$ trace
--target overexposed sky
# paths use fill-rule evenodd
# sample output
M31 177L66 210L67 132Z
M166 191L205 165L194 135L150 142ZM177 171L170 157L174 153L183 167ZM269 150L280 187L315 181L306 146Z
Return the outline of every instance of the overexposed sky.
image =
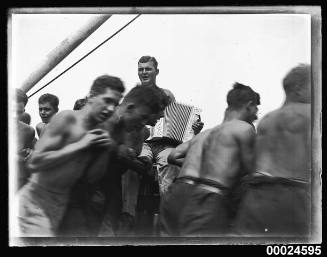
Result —
M310 15L288 14L168 14L143 14L125 29L61 77L29 99L26 110L31 115L33 128L40 120L37 101L40 95L51 92L60 98L59 110L72 109L75 101L86 95L94 79L98 76L106 74L120 77L128 90L139 82L137 74L137 61L143 55L155 56L159 64L158 86L172 90L177 101L198 106L203 110L201 117L205 125L204 129L211 128L222 121L226 103L226 95L236 81L250 86L260 94L259 119L268 112L279 107L285 101L281 82L286 73L293 67L300 63L310 63L311 56ZM12 34L10 47L11 88L19 87L24 79L30 74L52 49L73 32L87 23L94 14L14 14L11 20ZM137 15L113 15L106 22L27 93L29 95L45 84L136 16Z

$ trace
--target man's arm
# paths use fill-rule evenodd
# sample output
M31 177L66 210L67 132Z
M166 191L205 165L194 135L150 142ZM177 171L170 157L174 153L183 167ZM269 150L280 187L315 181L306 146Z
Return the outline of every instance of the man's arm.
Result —
M168 163L171 164L178 165L176 166L182 167L185 158L190 145L190 140L178 146L174 149L171 152L168 157Z
M36 130L38 137L39 138L40 138L42 130L43 125L45 124L42 123L38 123L36 126Z
M250 173L254 172L255 162L255 149L254 151L255 139L256 133L252 126L248 124L242 124L238 130L237 133L237 140L239 144L240 150L240 154L243 171L246 173Z
M66 145L64 145L66 139L70 133L70 125L75 122L75 117L68 112L62 112L54 117L40 140L36 143L34 151L28 161L29 167L33 172L47 169L67 161L74 157L80 151L94 145L106 144L108 141L108 136L102 130L98 129L89 131L79 140Z
M194 135L196 135L200 133L200 132L203 128L204 124L201 120L200 114L199 116L198 114L198 119L193 122L192 126L193 132L194 130Z
M28 148L32 149L33 147L33 143L35 136L35 130L33 129L34 128L28 125L28 130L26 143L25 148Z
M20 158L25 161L29 156L31 154L33 147L34 149L33 141L35 137L35 130L30 126L26 124L22 123L23 127L22 128L23 131L21 131L22 135L24 135L23 141L24 143L23 148L20 153Z

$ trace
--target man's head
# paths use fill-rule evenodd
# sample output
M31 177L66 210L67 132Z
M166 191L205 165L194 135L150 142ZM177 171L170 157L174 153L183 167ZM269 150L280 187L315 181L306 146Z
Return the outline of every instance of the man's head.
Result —
M20 89L16 89L16 90L15 94L16 98L15 104L16 102L15 109L17 118L20 120L23 113L24 113L26 104L27 104L28 100L28 98L26 94Z
M145 126L148 122L151 116L155 114L157 115L164 110L163 102L167 103L167 99L163 101L163 95L161 90L154 87L150 87L136 86L130 90L123 100L119 110L119 115L127 131L138 130Z
M30 117L29 113L25 112L21 115L20 120L20 121L28 125L30 125L31 121L31 115Z
M286 95L287 99L293 102L297 102L310 103L311 101L311 66L307 64L300 64L294 68L289 71L283 80L283 85Z
M257 116L257 112L258 110L257 105L260 105L260 95L254 91L253 91L251 87L241 84L236 82L233 86L233 89L228 92L227 96L228 110L232 110L242 112L243 115L244 113L244 120L250 123L251 123L258 118Z
M101 123L112 115L116 107L119 103L125 90L123 82L117 77L107 75L103 75L95 79L91 87L87 101L87 105L91 107L90 115L93 120L97 123Z
M87 101L87 99L85 98L80 99L76 100L75 104L74 105L73 110L78 110L82 109L85 105Z
M39 105L39 114L41 118L43 123L48 123L53 116L54 115L58 112L59 101L58 97L52 94L47 94L49 93L41 95L38 101Z
M171 92L167 90L159 88L157 88L160 95L161 100L160 101L160 110L156 113L151 114L148 121L146 125L155 126L157 122L160 118L164 117L164 112L166 107L171 103L175 101L175 99Z
M138 75L142 85L156 85L156 76L159 74L158 63L155 57L147 56L143 56L139 59L138 64Z

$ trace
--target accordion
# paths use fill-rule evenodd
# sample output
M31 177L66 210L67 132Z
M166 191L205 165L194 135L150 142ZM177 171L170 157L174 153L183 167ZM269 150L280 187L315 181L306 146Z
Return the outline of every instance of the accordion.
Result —
M174 102L167 106L164 112L164 117L159 120L154 127L150 127L150 136L147 141L152 139L163 138L168 138L179 143L185 142L189 140L194 136L194 132L192 128L193 123L200 118L200 114L201 110L199 108L189 105Z

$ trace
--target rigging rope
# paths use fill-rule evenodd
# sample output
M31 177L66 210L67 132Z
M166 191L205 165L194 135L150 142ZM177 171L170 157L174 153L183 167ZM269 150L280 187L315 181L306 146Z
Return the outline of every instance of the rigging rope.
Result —
M142 14L139 14L130 21L113 34L89 52L73 64L58 75L50 81L40 88L33 93L29 96L27 97L29 98L31 97L50 84L58 78L76 65L92 53L108 41L120 32L134 21Z

